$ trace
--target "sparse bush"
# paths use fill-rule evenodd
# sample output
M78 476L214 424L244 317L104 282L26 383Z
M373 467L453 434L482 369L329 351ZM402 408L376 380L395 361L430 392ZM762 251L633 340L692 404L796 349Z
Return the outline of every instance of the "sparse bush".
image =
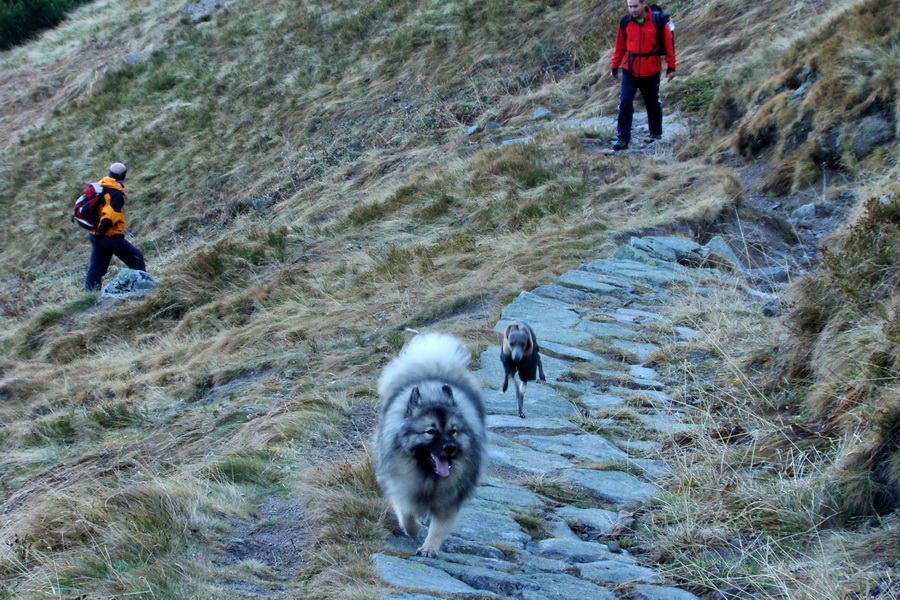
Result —
M77 440L78 436L74 415L68 414L35 422L31 427L26 437L26 444L33 446L42 446L50 444L59 444L68 445Z
M0 4L0 51L7 50L29 39L39 32L55 26L64 19L67 13L81 5L89 0L7 0Z

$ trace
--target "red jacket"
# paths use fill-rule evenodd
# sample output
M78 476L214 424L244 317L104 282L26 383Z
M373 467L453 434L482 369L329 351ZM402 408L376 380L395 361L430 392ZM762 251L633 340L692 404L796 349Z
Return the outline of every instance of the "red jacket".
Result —
M622 66L634 76L639 77L652 76L661 71L662 57L658 56L634 56L653 52L657 44L658 36L652 17L652 10L648 5L645 19L642 24L638 24L632 17L626 25L626 35L623 36L622 26L618 26L615 46L611 62L611 69L615 70ZM672 30L666 25L663 34L668 72L675 71L676 63Z

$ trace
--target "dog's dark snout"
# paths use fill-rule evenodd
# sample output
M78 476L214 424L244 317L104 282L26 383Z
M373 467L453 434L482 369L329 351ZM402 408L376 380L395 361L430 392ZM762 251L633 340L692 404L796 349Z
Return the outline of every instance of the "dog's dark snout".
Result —
M518 362L523 358L524 354L524 348L517 346L512 348L511 358L514 362Z
M447 457L454 457L458 449L458 445L452 441L448 441L443 444L442 449L446 453Z

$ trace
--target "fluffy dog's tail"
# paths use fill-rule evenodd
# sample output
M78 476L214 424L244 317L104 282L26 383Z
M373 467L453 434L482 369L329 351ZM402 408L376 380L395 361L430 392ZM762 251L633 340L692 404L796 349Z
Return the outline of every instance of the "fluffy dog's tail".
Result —
M406 344L398 355L384 370L379 380L378 390L382 398L388 398L396 391L403 387L425 379L440 379L468 387L478 389L477 382L467 369L470 358L470 352L460 340L452 335L440 333L418 334Z

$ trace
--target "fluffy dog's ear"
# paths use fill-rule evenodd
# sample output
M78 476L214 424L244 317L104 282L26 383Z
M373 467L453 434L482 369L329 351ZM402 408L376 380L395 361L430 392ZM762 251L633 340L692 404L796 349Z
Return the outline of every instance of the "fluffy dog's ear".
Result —
M451 404L455 404L452 388L448 385L444 384L441 389L443 393L444 393Z
M412 389L407 405L406 415L407 417L411 416L415 408L417 408L421 399L421 395L418 387L417 386Z

